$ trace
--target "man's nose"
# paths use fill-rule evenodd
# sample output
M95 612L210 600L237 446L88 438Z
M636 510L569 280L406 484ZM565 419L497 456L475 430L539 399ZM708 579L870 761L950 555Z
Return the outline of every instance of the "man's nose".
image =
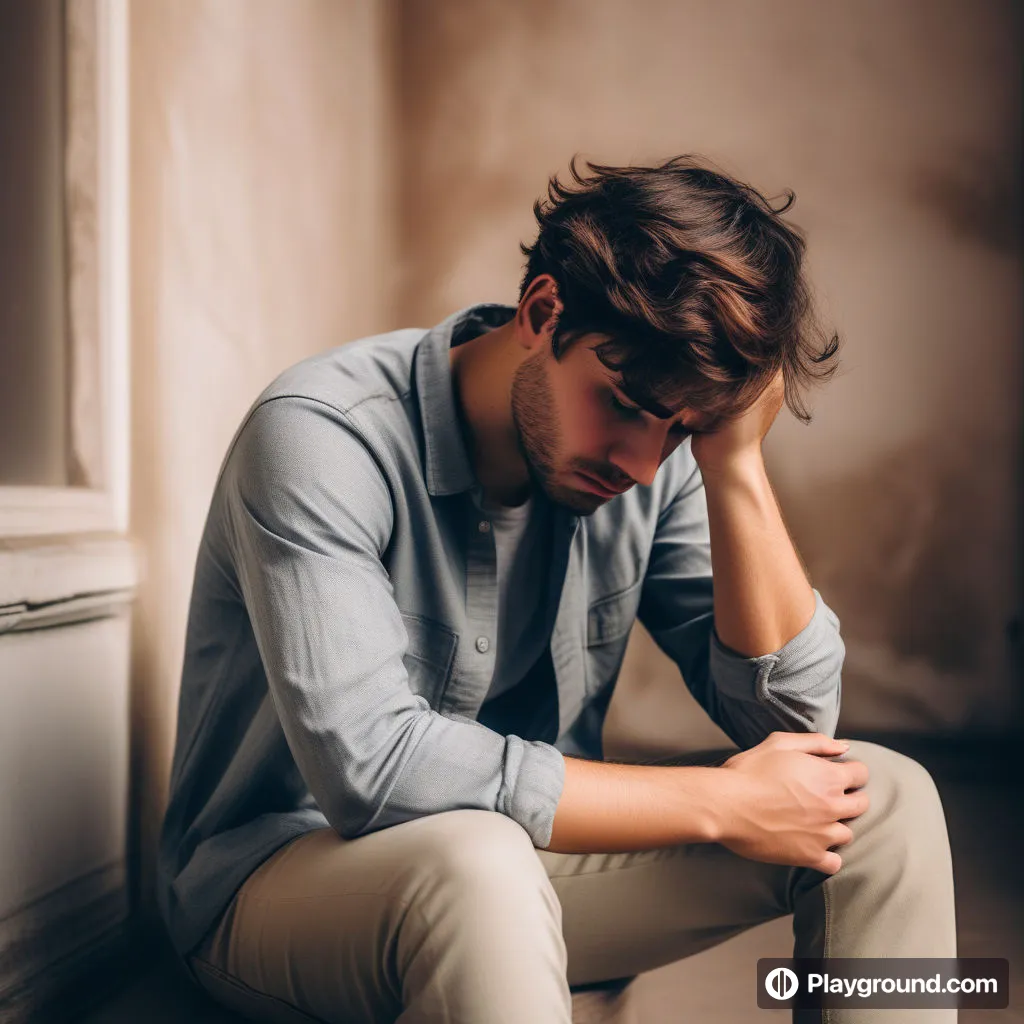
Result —
M636 432L613 448L610 461L623 477L627 477L644 486L651 486L662 462L671 449L671 438L665 431L653 425L647 425L647 429Z

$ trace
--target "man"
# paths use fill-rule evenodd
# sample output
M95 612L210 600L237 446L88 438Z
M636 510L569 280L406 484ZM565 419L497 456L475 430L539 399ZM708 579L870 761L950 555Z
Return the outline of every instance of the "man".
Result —
M401 330L322 353L283 373L254 404L232 442L218 480L199 554L189 622L171 795L160 850L160 905L176 948L208 991L259 1020L569 1023L571 987L631 976L703 949L759 922L793 912L796 956L956 956L951 867L942 809L930 776L916 762L873 744L835 741L843 650L838 620L807 580L766 477L760 444L784 401L806 420L802 388L832 373L838 342L815 329L801 270L802 238L758 192L684 157L653 167L571 167L572 182L551 181L516 306L474 305L429 331ZM632 623L639 616L703 707L741 749L651 765L604 762L600 734Z

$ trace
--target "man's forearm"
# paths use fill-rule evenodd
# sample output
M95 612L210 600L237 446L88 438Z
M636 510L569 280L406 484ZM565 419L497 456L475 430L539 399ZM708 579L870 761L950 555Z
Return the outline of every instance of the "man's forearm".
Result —
M701 466L708 506L714 588L715 629L721 643L744 657L756 657L779 650L809 624L815 609L815 596L788 533L759 451L710 467Z
M556 811L549 849L553 852L618 852L657 848L685 843L717 841L723 769L699 766L633 765L584 760L567 756L564 788Z

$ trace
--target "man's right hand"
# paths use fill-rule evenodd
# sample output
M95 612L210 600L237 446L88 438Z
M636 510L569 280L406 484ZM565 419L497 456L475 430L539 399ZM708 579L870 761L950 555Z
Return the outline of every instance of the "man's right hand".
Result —
M809 867L830 875L841 869L842 857L829 848L849 843L854 836L845 821L861 815L869 808L869 795L861 789L868 780L868 769L861 761L832 761L827 759L845 753L846 745L822 733L773 732L758 745L733 756L722 765L720 780L723 786L720 818L714 840L745 858L770 863Z

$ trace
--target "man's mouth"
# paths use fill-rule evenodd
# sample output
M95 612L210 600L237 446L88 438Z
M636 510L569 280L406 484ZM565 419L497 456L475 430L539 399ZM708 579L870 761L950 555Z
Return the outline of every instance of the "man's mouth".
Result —
M588 490L601 496L611 498L617 496L627 490L633 485L631 484L622 487L614 488L599 478L587 473L581 471L577 471L577 475L587 486Z

